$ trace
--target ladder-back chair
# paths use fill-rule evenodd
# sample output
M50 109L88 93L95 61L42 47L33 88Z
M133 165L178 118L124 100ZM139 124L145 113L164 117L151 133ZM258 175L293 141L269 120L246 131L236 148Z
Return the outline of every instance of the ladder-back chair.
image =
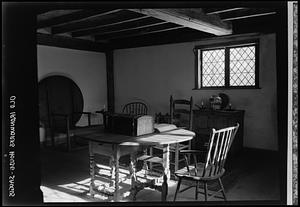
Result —
M187 99L175 99L174 100L172 96L170 96L170 118L169 123L172 124L176 125L178 127L182 127L188 130L192 130L193 118L193 99L191 96L189 100ZM187 141L186 143L179 143L170 145L170 150L172 158L171 159L170 163L173 167L174 166L172 174L179 169L179 165L184 162L184 158L180 158L180 156L179 151L185 149L190 149L191 147L191 141ZM150 154L152 155L154 150L162 150L162 147L158 146L156 146L152 148L154 149L150 149ZM150 168L157 166L157 164L153 163L155 164L150 164Z
M221 192L225 201L227 200L224 188L221 179L225 172L225 168L224 168L227 155L239 127L238 122L236 126L229 127L217 130L213 129L210 138L208 147L208 151L203 152L198 150L181 150L180 153L184 155L186 162L186 167L179 170L174 173L178 179L177 187L175 192L174 201L175 201L180 188L181 183L183 180L192 181L195 185L190 186L180 191L180 193L192 187L196 187L195 194L195 199L198 200L198 193L204 193L200 191L198 191L201 182L204 190L205 200L206 202L208 199L208 181L218 181L220 189L210 194L210 198L218 195L216 194ZM203 155L205 152L206 158L204 163L201 162L197 163L197 155ZM188 155L192 155L194 159L194 163L192 165L188 160Z

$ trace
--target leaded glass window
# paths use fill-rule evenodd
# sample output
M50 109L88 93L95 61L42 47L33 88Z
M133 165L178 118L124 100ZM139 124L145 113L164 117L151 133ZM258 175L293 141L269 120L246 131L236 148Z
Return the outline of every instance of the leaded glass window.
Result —
M229 52L230 54L230 74L229 78L230 82L230 86L255 86L255 46L245 46L247 47L230 48Z
M258 88L258 45L257 40L256 42L243 44L235 44L211 48L207 47L203 48L197 48L197 62L198 66L196 72L196 88Z
M206 87L209 86L225 86L225 50L223 49L218 49L214 50L202 51L202 86Z

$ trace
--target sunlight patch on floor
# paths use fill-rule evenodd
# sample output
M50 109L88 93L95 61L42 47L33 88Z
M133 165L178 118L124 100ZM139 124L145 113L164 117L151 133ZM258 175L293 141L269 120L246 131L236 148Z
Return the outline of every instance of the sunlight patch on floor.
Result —
M97 172L95 178L96 193L94 197L91 196L89 192L90 182L90 178L88 177L85 179L79 181L75 181L71 183L64 183L59 185L53 186L41 186L44 196L44 202L108 202L112 200L113 196L114 189L111 177L111 169L104 165L97 165ZM131 177L129 171L126 169L120 169L119 178L120 176L120 183L119 188L122 201L127 201L128 197L130 193L131 183ZM160 201L161 197L161 193L149 188L145 188L144 190L139 192L137 196L143 201L147 201L151 200ZM142 171L136 174L138 180L142 182L146 181L145 175ZM170 179L169 184L169 188L176 188L176 181ZM147 179L152 179L156 176L147 175Z
M50 202L87 202L87 201L77 196L72 195L61 191L49 188L45 186L42 186L40 187L43 193L44 197L44 201L45 203Z

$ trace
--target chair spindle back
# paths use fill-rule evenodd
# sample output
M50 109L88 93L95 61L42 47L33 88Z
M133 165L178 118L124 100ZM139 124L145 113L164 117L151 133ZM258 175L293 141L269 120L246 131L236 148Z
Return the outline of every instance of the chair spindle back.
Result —
M147 104L145 104L141 102L133 102L126 104L123 108L123 113L127 114L140 115L147 115L148 111L148 109L146 105Z
M236 134L239 127L239 126L238 122L237 125L232 127L229 127L218 130L212 129L212 132L207 155L205 165L202 176L204 177L205 175L212 176L216 175L220 173L224 167L228 152L234 139Z

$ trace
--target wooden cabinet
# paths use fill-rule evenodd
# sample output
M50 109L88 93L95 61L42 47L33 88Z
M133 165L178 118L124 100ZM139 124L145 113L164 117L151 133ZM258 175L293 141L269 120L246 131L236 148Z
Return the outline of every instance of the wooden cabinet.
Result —
M208 139L212 128L218 129L230 126L236 125L238 122L240 125L239 129L233 142L230 150L229 155L234 155L242 150L243 146L243 136L244 116L245 110L214 110L204 109L202 110L194 110L193 125L193 130L196 134L196 136L193 140L193 147L197 149L201 149Z

